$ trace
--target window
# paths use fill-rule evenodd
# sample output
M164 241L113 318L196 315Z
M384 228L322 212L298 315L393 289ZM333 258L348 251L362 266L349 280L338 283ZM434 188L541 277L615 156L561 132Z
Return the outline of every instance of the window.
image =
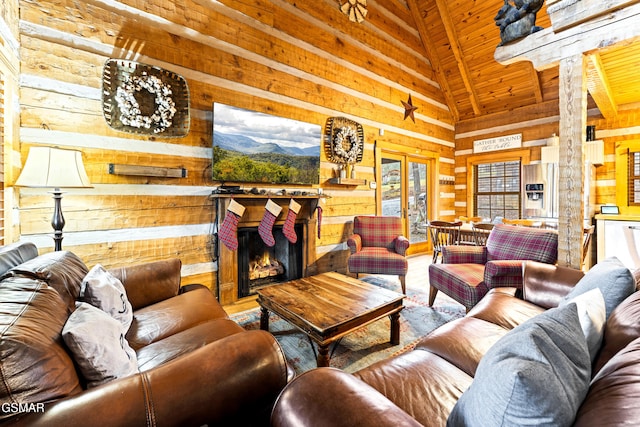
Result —
M627 194L628 206L640 206L640 152L631 152L630 150L628 157L628 165Z
M616 187L615 196L615 203L619 208L620 213L624 215L640 215L640 140L623 141L616 142L615 147L615 183ZM613 203L613 197L603 197L605 203Z
M520 161L507 161L494 163L478 164L474 166L474 175L475 179L474 188L474 216L479 216L492 219L496 217L511 218L519 218L521 210L520 181Z

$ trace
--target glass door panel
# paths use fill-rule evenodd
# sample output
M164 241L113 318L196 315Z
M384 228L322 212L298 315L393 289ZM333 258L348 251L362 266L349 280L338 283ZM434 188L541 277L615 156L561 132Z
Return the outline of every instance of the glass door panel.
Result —
M427 229L426 225L427 219L427 166L425 162L408 161L408 215L409 237L411 243L426 242L427 238Z
M381 163L381 192L382 216L391 216L402 217L403 194L402 181L403 176L402 169L403 166L400 158L395 159L384 157Z
M380 201L381 215L401 217L403 221L404 235L408 237L411 243L409 254L428 250L427 245L427 232L426 223L428 215L428 193L427 189L428 175L427 160L413 158L409 156L382 152L381 154L378 196Z

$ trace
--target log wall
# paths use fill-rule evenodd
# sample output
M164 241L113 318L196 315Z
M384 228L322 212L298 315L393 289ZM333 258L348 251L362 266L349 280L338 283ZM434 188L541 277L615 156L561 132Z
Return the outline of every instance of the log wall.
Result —
M20 0L19 4L20 102L20 131L9 157L19 171L31 146L46 145L81 149L93 189L68 190L62 201L66 222L63 248L74 251L90 266L100 263L107 267L174 256L182 258L184 283L204 283L215 291L217 270L211 236L215 206L209 195L217 183L211 180L212 131L212 108L214 101L321 125L331 116L346 116L364 125L365 147L364 159L356 168L359 179L375 180L374 151L375 141L427 150L441 156L440 174L454 176L454 124L407 9L394 0L371 1L365 23L351 23L333 0L175 0L105 0L71 1ZM146 137L111 130L102 115L101 92L103 63L112 57L133 60L168 69L186 78L190 91L191 130L185 138ZM344 271L346 267L346 240L354 214L375 214L375 192L367 186L345 187L326 183L336 172L323 154L319 185L326 195L321 236L316 242L318 269ZM52 199L42 190L24 188L15 191L16 206L11 217L10 240L33 240L43 252L52 250L51 229ZM109 175L108 163L188 169L187 178ZM416 123L405 119L402 104L410 94L417 107ZM454 199L439 202L444 211L453 212ZM289 190L306 190L292 185Z

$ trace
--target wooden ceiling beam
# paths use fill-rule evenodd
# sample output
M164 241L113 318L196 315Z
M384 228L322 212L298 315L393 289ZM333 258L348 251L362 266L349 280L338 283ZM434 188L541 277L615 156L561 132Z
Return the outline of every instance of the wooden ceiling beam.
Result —
M537 104L544 102L540 81L539 76L537 71L531 63L529 68L532 84L532 88Z
M480 108L480 104L477 92L469 77L471 73L470 72L460 44L455 26L452 20L445 0L436 0L436 5L443 23L452 52L455 58L465 87L470 97L470 101L475 114L479 116L482 112Z
M640 3L610 13L578 26L556 33L553 28L547 28L518 41L496 48L494 55L495 60L504 65L522 61L530 61L538 71L551 68L559 65L561 59L577 54L593 51L615 45L629 44L640 39L640 28L637 24L640 17Z
M618 106L615 100L599 54L594 53L587 55L587 88L603 116L608 119L615 118L618 113Z
M419 33L422 44L428 56L437 81L443 92L445 98L455 122L459 120L459 113L449 85L439 60L439 56L436 48L431 40L422 15L419 10L417 0L407 0L408 6Z

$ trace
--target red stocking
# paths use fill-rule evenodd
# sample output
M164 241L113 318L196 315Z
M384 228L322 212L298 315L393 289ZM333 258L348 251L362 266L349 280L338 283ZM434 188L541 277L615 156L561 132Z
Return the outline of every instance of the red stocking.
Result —
M282 208L270 199L265 206L265 213L258 228L259 235L267 246L271 247L275 245L275 240L272 233L274 224L277 217L281 213Z
M283 229L283 233L288 240L292 243L296 243L297 239L297 236L294 229L296 219L301 207L295 200L291 199L289 206L289 208Z
M244 213L245 207L236 202L232 199L227 210L227 214L226 214L218 234L219 238L230 250L234 251L238 248L237 231L238 221Z

